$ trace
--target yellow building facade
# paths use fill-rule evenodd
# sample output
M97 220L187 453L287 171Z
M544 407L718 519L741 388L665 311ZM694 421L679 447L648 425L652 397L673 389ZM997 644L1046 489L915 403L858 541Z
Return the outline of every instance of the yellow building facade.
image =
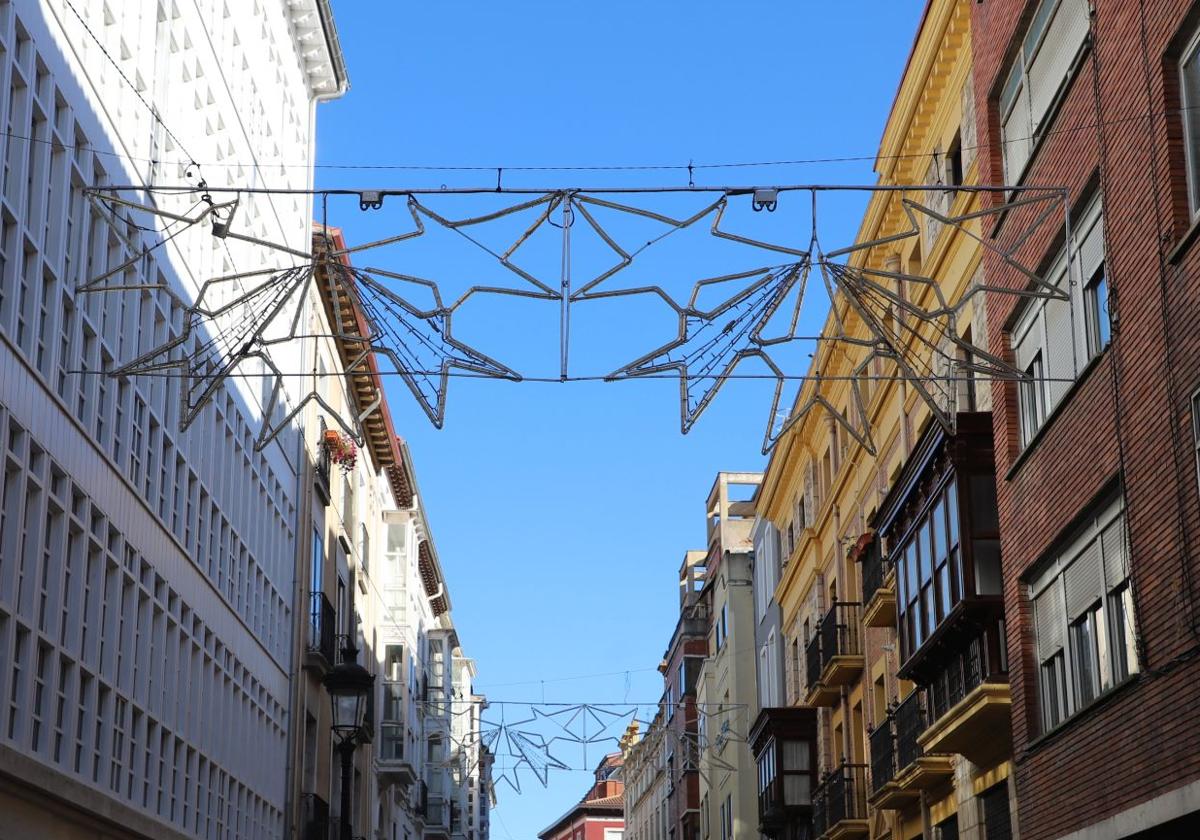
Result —
M980 207L981 194L967 190L897 190L873 192L847 264L893 294L874 294L865 314L892 336L907 367L930 374L919 385L905 379L895 358L868 345L822 340L796 405L825 404L803 414L776 444L757 501L757 514L779 529L784 564L775 597L782 610L788 705L816 707L820 780L813 798L814 838L980 837L983 807L1000 807L1008 773L1007 718L996 725L995 743L966 757L953 751L954 739L941 739L926 750L925 736L933 731L930 686L945 675L929 657L976 599L961 597L964 580L973 593L989 575L963 572L965 555L979 553L974 568L991 568L991 559L972 532L958 536L954 478L941 485L932 509L946 528L909 523L909 487L926 482L927 465L975 430L990 443L990 386L944 358L969 359L944 333L951 328L966 344L985 346L983 295L971 293L982 281L978 220L949 225L912 206L928 208L941 217L964 217ZM929 0L888 120L876 164L880 186L978 184L970 28L971 0ZM823 334L869 339L862 302L838 293ZM937 291L950 303L965 301L951 322L920 319L910 310L939 308ZM914 558L930 556L927 580L915 564L913 585L902 579L905 539ZM970 692L961 678L958 693L937 692L939 726L955 722L947 701ZM1005 713L1006 683L989 696L988 714ZM934 406L958 431L941 433ZM986 481L972 502L987 508ZM915 621L902 640L898 622ZM1002 665L993 658L983 682ZM932 278L936 290L914 278Z

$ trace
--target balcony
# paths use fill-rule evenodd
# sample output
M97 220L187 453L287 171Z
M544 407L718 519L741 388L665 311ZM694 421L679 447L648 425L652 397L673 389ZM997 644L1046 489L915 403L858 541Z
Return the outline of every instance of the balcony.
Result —
M450 814L449 803L444 795L445 779L434 775L435 784L426 789L425 826L424 838L448 838L450 833Z
M306 632L304 667L313 671L322 676L336 664L336 645L335 632L336 612L323 592L313 591L309 593L309 613Z
M833 706L840 696L840 689L850 684L861 674L865 661L861 644L860 621L861 605L854 602L840 603L836 601L821 621L817 632L806 647L806 663L808 679L807 704L815 706Z
M963 651L949 657L926 688L930 721L928 727L916 739L924 751L961 754L976 764L985 764L1011 752L1011 697L1007 674L1001 622L986 629L973 639Z
M301 825L300 836L301 840L330 840L332 826L329 805L324 799L313 793L306 793L302 795L301 810Z
M813 795L813 836L827 840L851 840L855 838L865 838L870 834L865 790L866 765L845 763L828 774Z
M379 726L379 746L376 756L376 768L381 784L398 784L406 787L412 784L417 778L416 770L410 758L406 756L406 749L404 715L404 684L398 681L388 681L383 683L383 712Z
M872 536L870 543L861 551L860 558L862 566L863 607L862 624L868 627L896 627L896 602L895 573L891 565L883 556L879 538Z
M321 502L322 506L329 506L331 499L330 485L331 469L331 459L327 448L323 443L318 448L318 456L314 471L314 487Z
M750 731L749 741L758 771L758 796L759 832L775 840L809 840L812 816L813 792L816 785L816 709L802 707L764 708L756 719Z
M870 735L872 776L871 803L875 808L893 810L902 809L918 800L922 791L931 789L947 781L953 775L953 760L949 754L925 753L918 739L927 727L923 692L914 691L889 713L887 720L880 724Z

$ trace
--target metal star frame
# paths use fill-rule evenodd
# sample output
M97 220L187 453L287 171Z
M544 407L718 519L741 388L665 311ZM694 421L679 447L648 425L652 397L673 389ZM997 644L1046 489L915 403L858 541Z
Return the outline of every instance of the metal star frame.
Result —
M504 701L475 700L454 702L452 716L470 715L480 723L459 736L450 735L454 748L447 763L457 762L464 756L480 756L484 748L493 762L493 783L505 782L516 793L522 793L522 773L531 774L540 785L547 786L551 771L592 771L597 751L606 754L616 750L629 726L636 724L641 731L653 729L691 768L712 783L712 772L735 772L735 765L723 757L723 744L737 744L747 749L746 733L729 722L733 716L748 714L745 704L690 704L706 722L695 733L661 726L654 720L665 713L665 703L516 703ZM491 715L474 714L478 705L494 711ZM685 705L677 703L676 710L683 711ZM647 708L657 714L642 715ZM451 733L454 726L442 727Z
M354 317L333 325L334 336L357 351L338 373L353 374L373 357L401 377L433 425L443 425L449 378L457 372L518 382L523 375L452 336L452 314L474 295L509 295L559 303L561 381L569 381L569 326L573 304L636 295L653 295L671 307L678 320L677 337L607 374L608 382L677 372L680 380L680 427L686 435L744 361L754 358L766 366L775 388L762 441L766 453L790 426L820 406L868 451L874 451L870 423L858 388L852 388L848 415L834 409L821 392L822 372L791 374L772 350L805 339L863 347L869 351L852 373L864 377L875 359L887 359L930 407L937 421L953 432L955 380L961 375L1023 380L1029 376L962 336L955 321L972 298L983 293L1068 299L1068 295L1017 258L1020 248L1061 210L1068 243L1072 241L1065 189L1045 187L954 187L937 185L843 187L815 185L779 187L322 191L318 196L356 195L361 210L378 210L390 196L402 199L408 221L396 234L352 247L335 247L326 234L313 254L239 230L237 210L244 196L273 193L268 189L155 188L144 202L125 197L134 186L90 190L89 199L124 241L129 257L79 285L81 293L155 288L184 303L166 284L124 280L148 253L173 243L188 230L207 227L212 236L284 254L291 265L222 275L201 282L195 300L186 304L183 331L111 371L112 375L177 375L182 381L181 427L189 425L229 378L251 361L274 382L258 447L267 445L307 402L321 399L316 385L284 414L283 372L272 362L273 347L313 335L312 324L302 323L298 302L320 281L328 299L347 303ZM787 255L786 261L692 281L691 295L681 304L662 284L613 289L607 287L642 254L667 237L706 222L708 237L759 252ZM915 237L933 225L957 229L1027 280L1021 288L980 283L952 302L934 278L872 264L873 251ZM475 283L450 304L443 303L439 282L399 270L351 266L351 256L423 237L429 223L459 235L521 281L516 288ZM891 235L824 253L818 240L817 196L835 190L898 192L908 227ZM800 192L811 197L812 226L805 246L775 243L723 227L731 201L751 201L755 210L773 210L783 194ZM561 259L557 279L517 264L522 247L549 225L561 230ZM572 230L579 219L613 261L577 285L572 278ZM430 206L431 195L472 195L516 194L517 201L478 215L455 218ZM829 322L820 337L797 334L809 278L816 269L831 305ZM911 193L953 196L961 191L1000 196L986 208L953 216L907 197ZM674 216L627 201L627 194L645 200L671 192L697 194L703 200L695 211ZM1004 250L971 226L1021 213L1032 216ZM479 230L522 213L532 218L506 247L488 246ZM633 245L613 220L636 220L659 226L658 232ZM154 193L198 200L186 213L172 213L157 206ZM699 296L714 289L729 290L722 302L704 309ZM367 414L338 420L356 438ZM778 335L770 332L785 311L787 323ZM418 306L415 295L432 296L433 306Z

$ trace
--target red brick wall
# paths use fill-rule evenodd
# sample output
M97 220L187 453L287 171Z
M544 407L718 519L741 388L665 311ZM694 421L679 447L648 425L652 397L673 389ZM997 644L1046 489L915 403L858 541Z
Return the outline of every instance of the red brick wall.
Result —
M1119 305L1120 324L1113 345L1091 366L1020 462L1015 384L994 384L997 480L1003 542L1019 827L1023 840L1054 837L1089 824L1200 777L1200 658L1190 658L1199 640L1183 618L1193 597L1184 583L1185 569L1200 595L1200 509L1187 398L1200 384L1200 241L1185 251L1177 266L1159 259L1173 250L1189 228L1172 45L1196 4L1182 0L1145 0L1147 50L1143 51L1139 0L1094 0L1094 47L1087 55L1023 183L1067 186L1074 205L1101 168L1109 284ZM1121 475L1124 480L1144 674L1047 737L1041 737L1030 613L1021 580L1092 500ZM973 39L981 173L984 183L1002 183L995 96L1036 0L986 0L973 6ZM1060 247L1062 221L1044 224L1020 252L1022 262L1035 267ZM1021 301L1002 294L988 298L989 346L1007 347L1004 329ZM1023 279L992 253L984 257L988 283L1018 286ZM1012 239L1033 211L1011 213L997 230L996 245Z

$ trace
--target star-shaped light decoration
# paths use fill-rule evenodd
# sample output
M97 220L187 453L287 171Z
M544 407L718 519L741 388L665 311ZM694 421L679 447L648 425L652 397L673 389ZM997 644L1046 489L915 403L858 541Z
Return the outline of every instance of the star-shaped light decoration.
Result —
M521 770L524 769L533 774L542 786L547 785L550 771L556 769L569 769L569 766L551 753L552 746L543 733L536 731L537 715L532 713L533 705L525 709L530 715L512 722L507 720L505 710L510 704L497 704L500 719L493 721L481 720L480 742L491 754L500 768L493 776L494 783L505 782L517 793L521 794Z
M807 262L762 269L698 281L687 305L679 307L665 293L661 296L677 311L678 333L675 339L620 368L606 378L611 381L676 371L680 376L681 430L686 434L740 362L749 357L765 357L763 330L792 290L798 286L797 309L802 298L809 267ZM702 310L696 306L698 296L706 286L745 279L752 282L712 309Z
M557 293L512 262L513 254L562 199L554 193L478 219L449 220L409 197L405 205L412 229L353 247L333 247L327 229L319 228L314 254L237 231L235 217L239 198L217 204L206 192L198 213L181 215L103 191L91 191L88 197L121 236L134 256L79 285L79 292L94 293L152 287L170 296L184 311L182 332L113 369L113 376L164 375L180 378L181 395L180 427L186 429L231 377L245 373L243 363L256 362L258 375L273 379L256 445L259 450L278 436L310 401L319 403L357 443L362 443L361 425L376 405L356 417L342 417L325 402L318 382L297 401L288 404L284 376L273 359L280 345L314 336L313 324L304 321L302 301L319 284L339 322L331 324L333 335L353 351L342 374L366 371L370 356L385 360L406 384L431 422L440 429L444 422L448 381L453 368L477 375L519 381L518 373L452 336L452 312L474 294L488 293L555 299ZM444 305L436 282L381 269L358 270L350 267L349 256L424 235L426 218L455 230L544 204L540 219L506 252L493 254L507 268L534 286L530 289L472 286L450 306ZM203 281L194 301L186 304L178 293L164 284L124 283L125 272L154 250L165 245L185 231L208 225L213 236L247 243L291 257L293 266L228 274ZM131 222L134 214L177 227L148 246L134 241L128 230L151 230ZM389 287L394 280L433 294L433 308L419 308L405 291ZM488 250L467 233L466 238Z

